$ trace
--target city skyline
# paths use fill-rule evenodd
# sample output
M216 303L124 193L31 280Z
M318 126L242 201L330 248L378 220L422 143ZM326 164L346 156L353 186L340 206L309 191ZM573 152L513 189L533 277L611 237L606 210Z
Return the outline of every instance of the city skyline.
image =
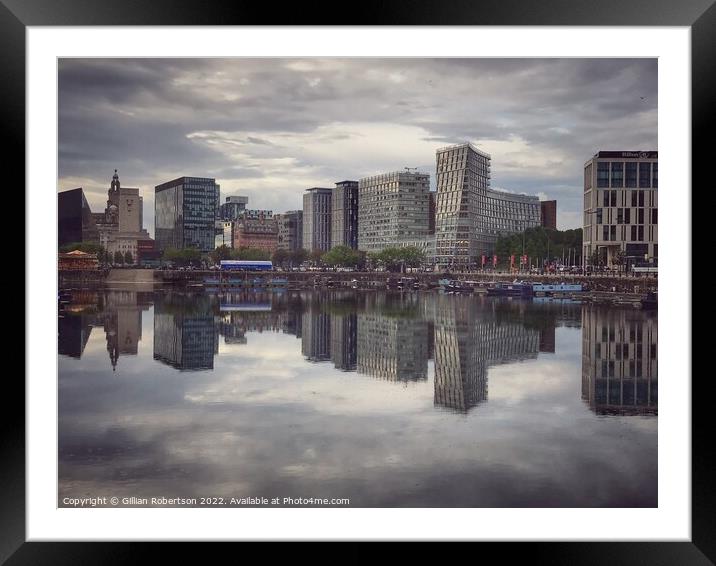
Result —
M557 228L582 227L582 164L602 147L651 150L657 148L656 59L311 59L70 59L59 60L59 191L82 186L93 211L104 203L110 172L117 168L131 186L138 186L145 201L146 228L153 234L154 186L182 175L215 177L223 198L235 194L248 195L254 207L277 210L300 209L304 189L411 167L430 174L433 191L435 187L435 149L469 140L492 156L493 188L558 200Z

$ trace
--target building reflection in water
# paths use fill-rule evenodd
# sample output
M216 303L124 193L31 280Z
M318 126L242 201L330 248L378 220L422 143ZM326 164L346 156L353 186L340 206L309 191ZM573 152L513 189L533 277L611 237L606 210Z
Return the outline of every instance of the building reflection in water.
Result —
M58 350L59 354L75 358L81 358L92 331L92 324L97 315L78 312L68 312L60 314L58 321Z
M131 291L113 291L104 294L103 325L107 341L107 349L112 367L115 371L120 355L138 355L138 344L141 339L142 331L142 311L148 309L151 303L151 295L143 292Z
M582 311L582 398L594 412L600 415L656 415L658 406L657 318L655 313L617 309L608 309L585 306Z
M332 363L338 370L351 371L390 381L407 383L428 380L428 359L434 359L434 406L465 413L488 399L488 372L490 367L535 358L539 354L556 352L555 327L582 327L582 399L596 414L642 415L657 414L658 389L657 370L657 321L655 313L561 303L542 304L468 296L408 293L381 293L357 294L347 291L285 293L249 292L221 295L154 294L133 291L77 292L63 308L58 321L58 353L80 359L94 326L105 331L109 361L114 371L122 355L137 355L142 335L142 313L154 302L154 359L180 370L212 370L221 334L225 344L247 344L248 332L281 332L301 338L301 351L307 361Z
M465 413L488 398L488 370L491 366L536 358L539 350L541 331L525 325L523 303L514 302L504 303L465 296L450 296L440 295L435 298L435 380L434 405Z
M150 307L152 302L151 293L134 291L122 291L115 290L102 292L92 291L73 292L69 303L63 309L58 321L58 349L60 354L80 358L87 343L93 327L100 327L104 330L107 343L106 347L111 367L115 371L121 355L137 355L139 342L142 336L141 328L142 312Z
M416 293L402 295L372 295L368 298L365 310L357 315L357 372L390 381L406 382L427 380L428 362L428 323L421 315L419 307L419 297Z
M214 363L213 359L218 350L218 342L219 328L216 298L208 295L197 295L188 300L184 297L170 293L166 295L158 295L155 300L154 313L154 359L183 371L202 370L213 369Z

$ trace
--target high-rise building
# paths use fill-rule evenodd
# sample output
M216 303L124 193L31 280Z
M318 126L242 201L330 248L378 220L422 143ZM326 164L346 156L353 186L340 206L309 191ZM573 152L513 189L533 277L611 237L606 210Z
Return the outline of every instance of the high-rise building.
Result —
M540 210L541 226L548 229L556 230L556 218L557 200L550 200L548 201L540 201Z
M415 240L426 237L429 231L429 173L407 172L394 172L363 178L359 182L358 225L358 249L368 252L378 252L388 247L396 246L399 240Z
M310 252L315 250L328 251L332 248L332 218L333 212L332 205L333 189L327 188L314 187L307 190L303 197L303 248Z
M248 196L227 196L225 203L221 204L219 215L220 219L227 221L237 220L246 208L248 201Z
M163 251L168 248L195 248L205 253L214 250L217 212L217 198L219 187L212 178L181 177L155 187L155 234L158 250Z
M642 264L656 264L658 257L658 232L657 228L658 200L658 151L600 151L584 165L584 176L583 258L586 265L600 264L609 267L620 264L626 266Z
M283 213L274 215L277 223L278 236L277 249L287 251L295 251L303 248L303 211L299 210L294 210Z
M58 245L62 246L69 243L82 242L88 242L99 243L99 236L95 222L82 188L78 188L58 193Z
M357 181L342 181L336 183L336 187L333 191L332 204L333 211L332 216L332 239L331 243L332 247L340 245L347 246L353 249L357 249L358 241L358 217L359 189Z
M521 232L528 228L540 225L540 205L537 197L490 189L491 155L479 150L470 142L438 149L436 153L437 168L436 233L436 262L443 266L462 266L477 265L479 256L492 254L498 237L502 235Z

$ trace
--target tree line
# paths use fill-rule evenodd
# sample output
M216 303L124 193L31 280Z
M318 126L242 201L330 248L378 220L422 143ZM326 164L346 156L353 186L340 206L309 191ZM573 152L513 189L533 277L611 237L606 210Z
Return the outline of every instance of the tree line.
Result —
M522 233L501 236L496 240L495 253L500 264L509 264L511 255L515 255L515 264L519 266L519 257L524 254L528 256L530 263L534 265L540 262L550 262L564 258L575 258L571 261L578 266L581 262L582 248L582 228L561 231L549 229L542 227L528 228ZM491 263L491 258L487 258L487 263Z

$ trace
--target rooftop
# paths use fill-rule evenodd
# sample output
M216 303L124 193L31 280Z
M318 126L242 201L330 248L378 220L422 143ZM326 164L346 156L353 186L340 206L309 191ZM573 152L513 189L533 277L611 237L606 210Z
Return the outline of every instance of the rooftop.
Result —
M436 149L436 153L439 153L460 148L464 147L468 147L480 155L489 159L491 159L491 155L477 148L477 146L471 142L464 142L462 143L444 147Z

